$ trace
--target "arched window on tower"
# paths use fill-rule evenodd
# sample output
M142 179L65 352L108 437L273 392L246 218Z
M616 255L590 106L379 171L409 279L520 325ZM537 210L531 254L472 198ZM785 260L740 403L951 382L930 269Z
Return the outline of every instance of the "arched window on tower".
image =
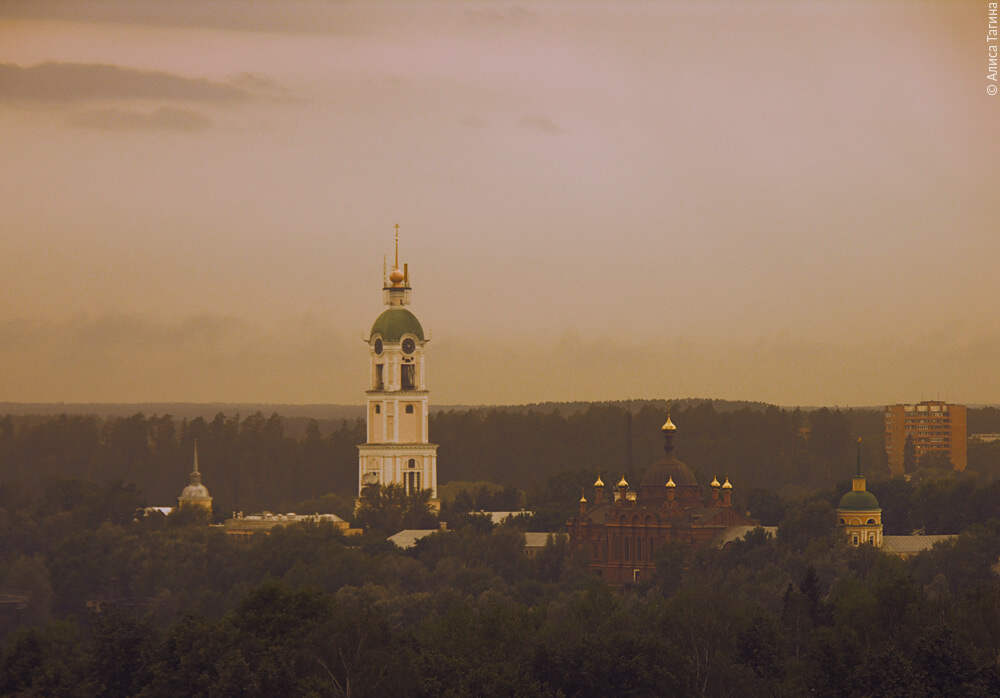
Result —
M411 495L421 491L421 472L416 470L411 470L405 473L406 494ZM411 458L410 463L410 467L412 468L415 461Z
M405 408L405 412L408 414L413 414L414 412L414 406L411 404L407 404Z
M401 367L401 388L404 390L413 390L415 386L415 364L403 364Z

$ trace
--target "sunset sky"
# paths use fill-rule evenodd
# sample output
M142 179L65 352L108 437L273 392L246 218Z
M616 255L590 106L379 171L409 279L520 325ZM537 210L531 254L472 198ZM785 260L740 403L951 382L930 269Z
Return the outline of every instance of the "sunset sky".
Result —
M226 401L357 403L366 387L366 350L360 339L381 309L382 258L391 253L393 223L401 226L401 258L409 263L416 313L433 335L428 354L433 402L462 404L696 396L803 404L869 405L940 397L958 403L1000 402L1000 96L987 96L984 2L745 1L337 2L320 0L106 1L6 0L0 4L0 401Z

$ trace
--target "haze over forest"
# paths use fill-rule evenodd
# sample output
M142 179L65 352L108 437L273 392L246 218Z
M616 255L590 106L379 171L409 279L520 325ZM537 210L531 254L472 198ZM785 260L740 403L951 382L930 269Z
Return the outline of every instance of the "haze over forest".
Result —
M202 2L9 0L0 5L0 122L5 162L0 171L0 399L23 402L167 402L358 403L367 359L360 339L380 309L381 266L397 222L414 287L414 310L432 333L429 381L438 405L697 396L793 405L869 405L938 397L959 403L1000 401L997 172L1000 98L985 96L984 8L978 2L662 2Z

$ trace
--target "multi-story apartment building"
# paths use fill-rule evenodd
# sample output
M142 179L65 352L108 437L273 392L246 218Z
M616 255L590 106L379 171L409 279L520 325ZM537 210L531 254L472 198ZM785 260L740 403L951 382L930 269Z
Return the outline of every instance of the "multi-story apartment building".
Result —
M884 413L885 445L890 472L894 476L904 474L904 457L907 438L912 440L915 458L918 463L926 454L941 453L947 455L955 471L964 471L967 465L966 406L950 404L941 401L926 401L915 404L900 404L887 406Z

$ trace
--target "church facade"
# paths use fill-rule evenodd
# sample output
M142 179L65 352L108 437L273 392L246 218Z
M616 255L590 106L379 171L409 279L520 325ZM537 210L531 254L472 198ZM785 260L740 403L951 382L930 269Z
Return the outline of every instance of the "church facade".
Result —
M838 528L852 546L869 544L879 549L883 544L882 510L876 497L866 489L866 479L861 470L861 457L860 453L861 439L858 439L857 468L855 476L852 481L852 490L844 494L840 500L836 511Z
M437 501L437 445L429 442L428 425L429 400L428 371L425 349L429 339L416 315L409 308L412 290L406 263L400 269L398 249L398 226L396 226L396 249L393 270L383 281L383 302L387 307L375 320L366 340L369 357L368 389L366 393L366 442L359 445L358 494L368 485L400 485L409 493L430 489L433 503Z
M567 522L571 544L585 555L591 570L612 585L623 586L650 579L654 575L656 551L663 546L674 543L692 547L707 546L734 526L752 526L758 523L734 509L732 499L733 487L727 477L722 484L715 477L706 491L698 482L692 470L675 456L673 442L677 429L668 415L662 430L664 438L664 457L649 467L637 489L631 487L624 476L608 493L600 476L593 487L593 502L581 495L579 513Z

